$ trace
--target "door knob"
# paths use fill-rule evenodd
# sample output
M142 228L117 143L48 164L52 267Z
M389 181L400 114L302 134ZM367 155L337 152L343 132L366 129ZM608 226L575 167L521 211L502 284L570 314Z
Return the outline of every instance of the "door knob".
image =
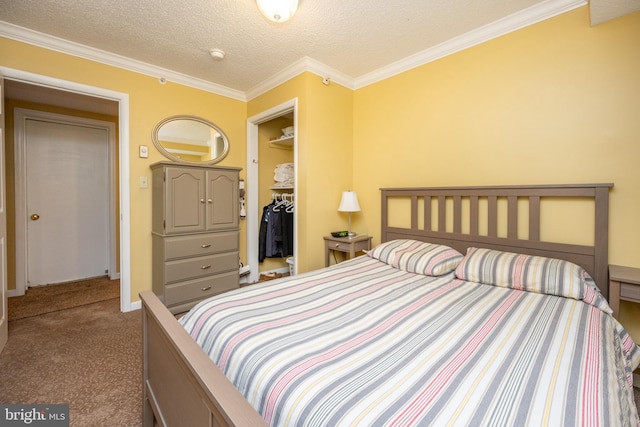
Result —
M39 219L40 218L39 214L33 214L30 216L31 220L35 221Z

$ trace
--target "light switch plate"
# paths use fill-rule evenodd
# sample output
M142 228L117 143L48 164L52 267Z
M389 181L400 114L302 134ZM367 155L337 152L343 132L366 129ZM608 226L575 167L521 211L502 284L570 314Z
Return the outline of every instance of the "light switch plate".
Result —
M139 148L139 157L142 158L148 158L148 146L144 145L140 145Z

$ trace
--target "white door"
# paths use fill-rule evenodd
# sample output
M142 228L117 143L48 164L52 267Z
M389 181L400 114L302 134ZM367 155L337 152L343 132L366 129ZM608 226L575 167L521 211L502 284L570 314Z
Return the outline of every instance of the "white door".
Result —
M6 220L5 197L5 191L4 146L4 82L0 74L0 295L1 299L0 304L0 352L2 351L7 341L8 337L7 302L7 276L6 267L7 263L6 250Z
M106 275L109 265L108 253L109 247L109 214L108 130L102 128L34 119L28 119L25 124L26 158L27 266L27 286L38 286Z

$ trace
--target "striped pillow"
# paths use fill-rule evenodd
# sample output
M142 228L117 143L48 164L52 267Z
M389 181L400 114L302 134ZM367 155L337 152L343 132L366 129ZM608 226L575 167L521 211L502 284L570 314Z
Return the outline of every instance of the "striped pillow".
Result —
M367 253L371 257L377 259L403 271L431 276L438 276L446 274L454 270L463 257L459 252L447 246L422 242L408 239L400 239L382 243Z
M467 281L545 294L555 295L580 300L597 307L606 312L611 312L609 306L592 279L583 268L568 261L550 258L505 252L471 247L462 261L458 266L455 273L457 278Z

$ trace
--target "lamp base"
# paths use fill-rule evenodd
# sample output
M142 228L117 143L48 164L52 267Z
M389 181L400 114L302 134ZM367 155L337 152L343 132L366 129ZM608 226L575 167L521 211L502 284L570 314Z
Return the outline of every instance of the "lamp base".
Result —
M349 212L348 221L348 234L347 236L350 240L358 235L356 233L351 231L351 212Z

